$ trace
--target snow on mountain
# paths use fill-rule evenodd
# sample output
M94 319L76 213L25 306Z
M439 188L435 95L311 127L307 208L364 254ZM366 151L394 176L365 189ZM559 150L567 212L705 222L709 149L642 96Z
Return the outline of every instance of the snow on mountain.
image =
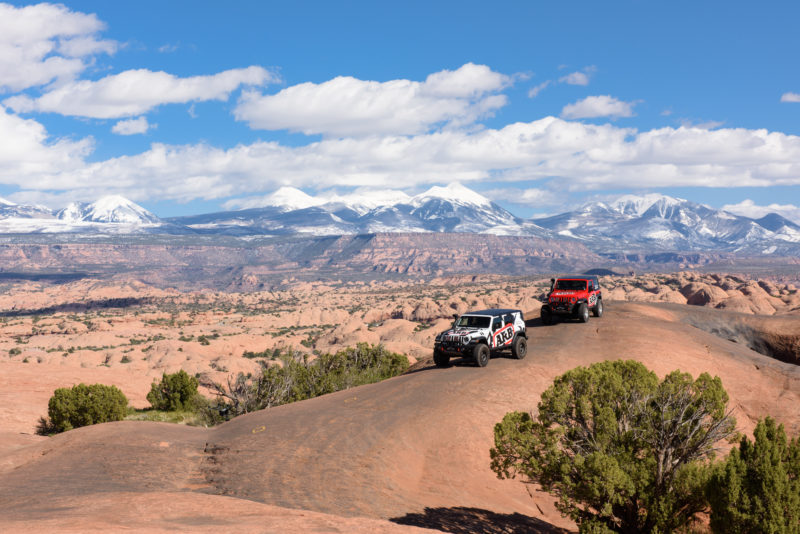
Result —
M607 250L625 248L634 248L642 250L722 250L757 253L765 248L764 244L776 244L776 249L787 251L796 250L794 231L800 238L800 227L796 230L782 224L773 218L763 223L685 200L657 194L639 196L626 195L610 202L595 202L586 204L576 210L532 221L563 236L577 237L588 243L594 242L596 247Z
M330 211L337 211L343 209L348 209L352 210L360 215L364 215L370 211L385 206L392 206L397 204L410 202L411 197L402 191L394 190L365 190L343 195L334 194L317 197L325 200L321 205Z
M480 194L458 183L443 187L435 186L413 197L397 190L358 190L344 195L333 192L313 196L293 187L283 187L258 201L266 206L163 220L122 196L106 196L92 203L73 203L56 213L42 206L25 206L0 198L0 233L58 233L123 234L127 233L220 234L235 236L290 235L295 234L330 235L404 232L445 232L535 236L577 240L597 251L729 251L755 254L800 255L800 225L773 213L756 220L688 201L659 194L625 195L610 201L588 203L575 210L549 217L526 220L519 218Z
M641 196L631 195L624 195L607 204L611 209L625 215L631 215L642 216L649 210L656 208L662 215L669 209L675 207L687 201L663 195L655 193Z
M49 219L53 217L52 211L44 206L36 205L21 205L5 199L0 198L0 219L18 218L25 219Z
M445 187L434 186L422 193L411 198L409 203L416 207L420 206L431 200L443 200L463 204L469 204L488 207L493 204L490 200L476 192L456 182L454 182Z
M216 231L236 235L247 233L274 234L309 233L317 235L329 234L349 234L387 232L463 232L521 235L545 231L530 224L523 228L521 220L483 196L459 184L452 184L446 187L433 187L421 194L411 197L402 191L390 190L359 190L345 195L326 193L313 197L293 188L282 188L269 197L265 197L265 207L170 219L171 221L204 232ZM297 209L285 209L293 201Z
M263 205L278 207L285 211L289 211L311 207L324 203L312 196L294 187L285 186L280 188L270 195L264 198Z
M86 203L74 202L62 210L57 212L57 218L71 223L82 222L111 223L120 223L136 225L152 225L161 223L159 218L137 204L119 195L111 195L103 197L92 203Z

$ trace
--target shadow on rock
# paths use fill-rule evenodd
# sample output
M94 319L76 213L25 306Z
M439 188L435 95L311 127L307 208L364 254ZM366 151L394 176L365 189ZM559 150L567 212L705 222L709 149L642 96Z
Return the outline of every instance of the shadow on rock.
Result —
M25 309L1 311L0 317L16 317L32 315L48 315L61 312L70 313L81 313L100 309L117 308L127 308L141 306L153 303L153 299L149 297L122 297L118 298L101 299L79 302L66 303L35 309Z
M450 508L426 508L424 513L410 513L402 517L389 519L394 523L431 529L458 534L521 534L525 533L544 534L560 534L570 532L539 519L530 517L518 513L510 514L503 514L481 509L464 507L452 507Z

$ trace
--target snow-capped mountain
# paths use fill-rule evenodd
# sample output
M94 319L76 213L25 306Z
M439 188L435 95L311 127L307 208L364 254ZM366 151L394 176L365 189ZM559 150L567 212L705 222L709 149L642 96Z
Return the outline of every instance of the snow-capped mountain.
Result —
M2 198L0 198L0 219L11 218L24 218L28 219L41 218L52 218L53 215L50 209L43 206L35 205L21 205Z
M74 203L56 212L41 206L27 206L0 199L0 234L65 233L108 234L220 234L232 236L332 235L375 233L476 233L502 235L527 235L579 241L597 252L717 251L740 252L749 254L800 255L800 225L773 213L755 220L681 199L658 194L626 195L610 201L588 203L575 210L545 218L521 219L470 188L454 183L446 187L435 186L415 196L394 190L358 191L344 195L330 193L313 196L295 188L284 187L269 195L253 201L257 207L162 220L140 206L120 196L108 196L91 203Z
M19 205L6 200L0 201L0 233L9 234L59 233L103 234L170 233L191 233L186 229L175 229L173 225L163 223L158 217L122 196L106 196L92 203L82 203L74 202L65 208L57 211L41 206L31 206Z
M800 227L776 214L757 220L736 215L682 199L656 194L641 196L626 195L610 202L597 202L587 203L577 210L546 218L534 219L535 223L564 237L576 238L599 249L680 250L719 250L758 253L787 253L800 250Z
M137 204L119 195L111 195L103 197L92 203L74 202L56 213L57 218L71 223L82 222L113 223L120 223L138 225L157 224L161 222L159 218Z
M263 207L169 219L174 223L184 225L201 232L219 232L238 235L247 233L332 235L387 232L450 232L511 234L515 235L540 234L543 230L518 218L483 196L457 183L444 187L434 187L413 197L399 191L360 192L342 196L336 195L313 197L293 188L282 188L272 195L261 199L261 203L273 202Z

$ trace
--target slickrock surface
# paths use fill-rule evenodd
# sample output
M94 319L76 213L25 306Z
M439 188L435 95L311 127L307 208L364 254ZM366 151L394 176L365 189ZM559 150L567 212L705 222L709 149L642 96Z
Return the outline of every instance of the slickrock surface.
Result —
M792 284L778 283L767 280L755 280L733 275L705 274L690 272L681 272L667 275L655 274L642 275L635 277L602 277L602 284L606 288L605 299L614 300L649 302L668 302L715 308L760 315L790 314L796 316L800 315L800 291Z
M68 530L72 525L99 530L130 524L136 531L225 527L240 518L246 532L261 517L268 532L272 525L286 525L286 531L355 531L359 528L394 528L386 523L357 523L382 520L439 528L455 519L486 531L497 520L515 521L533 533L574 527L554 510L552 498L517 481L499 481L488 467L493 425L509 410L535 410L541 394L555 377L572 368L608 359L629 358L640 361L661 376L677 368L696 376L705 370L722 378L741 431L751 432L757 419L772 414L793 436L800 434L800 367L752 351L747 345L710 332L719 324L750 325L755 321L780 319L684 305L609 301L603 318L591 318L588 324L561 322L546 328L536 319L529 319L529 354L522 362L498 356L482 369L457 359L450 368L436 369L425 355L409 374L379 383L246 415L211 429L131 421L98 425L27 443L13 442L0 467L0 530ZM490 305L494 296L466 294ZM497 288L502 303L515 292ZM44 363L20 365L38 365L44 373L51 364ZM529 317L535 317L535 309L523 309Z

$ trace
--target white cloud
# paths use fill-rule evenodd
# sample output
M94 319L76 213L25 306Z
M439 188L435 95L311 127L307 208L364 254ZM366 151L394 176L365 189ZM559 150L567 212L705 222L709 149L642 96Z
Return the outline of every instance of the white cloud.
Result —
M320 84L305 83L289 87L276 94L265 95L255 91L244 92L235 111L236 119L248 122L253 129L281 130L335 136L396 135L411 135L426 132L434 125L446 123L452 126L464 126L490 114L507 103L506 97L496 93L510 84L513 80L508 76L494 72L486 66L469 63L454 71L446 70L429 75L423 83L401 79L384 82L370 81L341 76Z
M151 126L145 117L138 117L138 118L119 121L112 128L112 132L121 135L127 135L144 134L149 130Z
M582 72L573 72L559 79L559 82L566 83L570 85L579 85L584 86L588 85L589 81L589 77L586 73Z
M97 35L105 26L95 15L71 11L65 6L42 3L18 8L4 3L0 7L0 90L20 91L30 87L45 85L54 80L69 80L74 78L86 68L85 58L102 53L112 54L117 50L117 43L110 40L100 40Z
M65 190L77 197L95 198L103 193L118 193L134 200L166 200L221 199L236 196L253 196L285 186L310 189L367 187L411 190L432 183L460 182L467 185L501 178L503 182L547 180L558 177L559 191L586 191L613 188L800 186L800 137L782 133L743 129L662 128L642 132L609 124L596 125L548 117L528 123L513 123L502 128L473 131L452 129L417 135L328 139L302 146L287 146L274 142L258 142L225 150L203 144L180 146L155 144L144 153L89 163L91 140L50 140L40 123L3 112L0 116L0 137L9 141L0 145L0 183L21 187L24 195L52 195ZM521 199L534 203L544 194L532 191Z
M549 189L533 188L520 188L508 187L500 189L494 189L481 192L487 197L495 201L504 202L536 208L554 206L562 203L561 197Z
M164 44L157 49L161 53L170 53L175 52L179 49L179 45L177 44Z
M694 128L705 129L709 130L718 128L724 125L724 121L715 121L711 120L700 122L696 122L692 120L688 119L681 119L680 122L681 126L689 128Z
M568 119L576 119L606 117L616 118L623 117L630 117L634 116L633 107L636 102L624 102L608 95L602 95L598 96L589 96L584 99L571 104L566 105L561 112L561 116Z
M160 105L174 103L184 103L211 100L226 100L234 90L243 85L259 85L276 81L276 76L262 67L252 66L247 68L227 70L213 75L182 78L160 71L156 72L145 69L129 70L94 81L85 80L72 82L60 86L35 99L22 95L5 99L4 104L18 112L52 112L64 115L98 118L119 118L140 115Z
M587 66L582 71L578 71L571 73L559 78L559 82L571 85L577 85L584 86L588 85L591 77L598 69L594 66Z
M91 138L75 141L64 139L49 140L46 129L37 121L24 119L9 113L0 105L0 179L0 183L35 189L62 188L60 177L82 169L84 165L84 158L92 151L93 143Z
M535 86L528 91L528 98L535 98L540 92L548 87L552 82L551 80L547 80Z
M800 94L791 92L788 92L783 94L781 98L781 102L796 103L800 103Z
M800 207L790 204L779 205L775 203L764 206L756 205L754 201L747 199L737 204L727 204L721 208L732 213L752 218L760 218L771 213L776 213L800 225Z

